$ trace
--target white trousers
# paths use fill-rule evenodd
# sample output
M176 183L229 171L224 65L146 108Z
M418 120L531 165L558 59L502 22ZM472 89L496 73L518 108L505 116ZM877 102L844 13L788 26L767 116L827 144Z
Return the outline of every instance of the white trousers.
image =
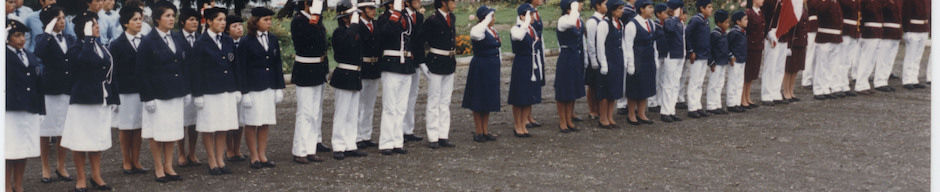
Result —
M688 81L691 67L688 64L684 58L680 63L684 67L680 67L681 73L679 81L679 88L678 92L680 96L679 96L677 101L680 103L686 102L687 88Z
M843 36L843 42L848 42L851 44L845 44L843 49L840 49L849 57L844 57L843 60L846 68L848 73L847 77L849 81L846 81L844 86L840 85L843 88L849 89L849 85L851 81L857 79L857 73L859 62L859 57L861 53L860 38L850 38L847 36ZM848 91L847 89L843 91Z
M334 95L335 111L333 117L333 129L331 141L334 152L339 152L357 150L356 139L357 139L358 123L358 115L360 95L359 91L355 91L339 89L334 89ZM313 149L315 152L315 147Z
M436 142L440 139L448 139L448 135L450 128L450 123L451 119L450 112L450 104L452 96L454 84L454 74L441 75L431 73L428 79L428 94L427 92L428 101L426 108L426 123L428 138L430 142Z
M843 41L840 45L837 55L829 55L832 57L836 57L835 60L839 66L834 71L830 71L833 78L831 81L832 89L831 87L832 92L842 92L851 90L849 85L851 80L855 74L856 67L854 67L858 61L860 50L859 43L859 39L843 36Z
M718 109L722 107L721 98L722 90L725 84L725 79L727 71L730 65L716 65L714 72L710 73L708 82L706 100L706 110L713 110Z
M813 74L814 78L812 82L813 84L813 95L826 95L832 92L831 80L833 75L829 72L839 67L834 56L838 53L839 45L834 43L821 43L816 45L816 66L815 64Z
M880 43L881 48L878 57L876 57L879 61L876 65L874 74L875 74L873 83L875 88L884 86L888 86L888 80L891 74L897 55L899 47L899 40L887 39L882 39L882 43Z
M738 61L740 62L735 62L734 66L728 66L727 69L728 70L727 77L726 94L725 92L726 100L726 106L731 107L740 106L742 99L743 93L744 75L745 61ZM717 72L717 66L716 69Z
M802 78L801 82L802 86L811 86L813 77L816 45L815 41L816 37L816 32L807 32L808 40L809 40L807 45L806 54L806 58L804 66L804 70L802 72Z
M781 100L783 99L781 92L786 61L788 48L788 43L782 42L778 42L775 46L771 47L771 43L765 41L765 51L760 75L761 81L761 100L766 102L770 101Z
M417 100L418 93L420 80L420 72L416 72L412 74L411 73L410 92L408 92L407 108L405 112L405 118L403 130L403 134L414 134L415 124L415 107Z
M403 148L403 129L405 122L405 116L408 104L412 78L411 74L403 74L391 72L382 72L382 112L380 129L379 148L380 150L384 149Z
M875 53L879 53L881 39L875 38L864 38L860 40L861 51L859 56L860 58L855 77L855 91L862 91L869 90L871 87L868 81L872 74L875 67L876 61Z
M628 103L628 99L626 98L622 98L617 100L616 101L616 108L618 109L622 108L626 108ZM628 91L630 90L626 90L624 91Z
M374 109L377 97L378 92L378 88L381 83L379 79L361 79L362 86L362 90L360 92L359 115L358 117L359 121L358 126L357 142L370 140L373 132Z
M661 105L660 112L661 115L676 115L675 106L679 97L680 79L683 69L684 59L675 59L667 58L662 66L662 73L659 86L662 90L661 94L658 93Z
M920 72L920 68L923 55L928 36L928 33L906 32L903 37L906 43L904 61L903 59L902 84L918 84L919 82L918 77Z
M321 131L322 121L322 106L323 92L324 84L314 86L296 86L296 96L297 106L295 126L293 142L292 154L296 156L304 156L316 154L316 145L322 142L322 135Z
M928 56L927 71L926 78L926 82L930 83L932 79L932 61L935 56L934 55L931 50L931 52Z
M663 70L662 66L665 61L665 58L658 58L658 56L657 55L656 62L655 89L656 93L655 95L647 99L647 106L650 107L657 107L661 105L661 101L660 97L661 97L663 92L662 87L662 82Z
M706 74L709 69L708 64L707 66L708 60L706 59L702 59L700 60L695 60L694 63L690 63L689 75L687 87L687 95L688 111L694 111L702 109L702 102L701 98L703 93L702 94L703 85Z

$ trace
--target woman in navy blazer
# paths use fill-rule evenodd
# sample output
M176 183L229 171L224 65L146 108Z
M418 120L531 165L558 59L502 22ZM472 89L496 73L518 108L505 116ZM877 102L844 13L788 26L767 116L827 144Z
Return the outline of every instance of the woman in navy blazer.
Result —
M43 119L40 126L40 146L49 146L49 142L54 139L59 141L63 131L72 83L71 64L67 61L66 54L68 46L73 45L75 40L70 36L62 34L65 28L65 15L60 7L49 7L44 9L39 13L44 32L34 37L34 48L36 56L43 61L43 72L41 76L46 110L48 112ZM72 180L65 167L66 149L57 144L57 165L56 174L61 180L68 181ZM49 165L49 147L42 147L40 151L42 166L41 182L46 183L52 182L52 177Z
M157 182L177 181L182 179L172 168L173 147L176 142L184 137L184 119L183 114L184 100L190 93L190 82L187 77L189 70L184 64L185 54L184 49L185 39L171 35L170 32L173 28L176 15L176 7L164 0L153 5L153 21L156 25L156 29L144 37L138 48L136 74L139 79L139 86L140 98L145 110L142 116L142 137L151 139L150 146L155 165L154 170Z
M18 21L8 20L6 24L7 43L5 80L7 85L5 95L6 99L4 149L4 156L6 160L6 191L24 191L22 184L24 176L27 158L39 156L40 144L38 140L40 138L39 127L41 116L45 113L44 102L40 88L40 79L37 68L41 65L39 61L35 56L24 49L26 39L27 27Z
M96 40L99 36L99 30L96 13L86 12L75 17L72 21L79 25L74 28L76 36L82 39L68 49L67 57L71 62L73 70L75 74L74 79L61 145L72 150L77 172L77 177L75 187L76 191L88 190L85 169L85 161L86 157L90 162L92 169L99 169L101 161L101 152L111 147L111 133L110 129L113 110L120 104L116 90L117 84L112 81L113 67L112 57L108 50ZM100 174L100 170L92 170L92 188L99 190L111 190Z
M265 8L258 7L251 10L252 15L247 24L248 34L240 44L236 52L238 69L244 71L246 77L240 79L243 85L242 90L243 96L240 109L244 111L244 119L246 127L246 138L250 154L251 163L250 167L255 169L275 167L275 164L267 159L266 154L268 135L268 126L276 124L276 115L275 104L281 102L283 97L284 82L280 47L276 36L269 33L272 23L271 19L274 12Z
M218 175L231 173L223 161L227 132L238 129L238 116L237 111L238 101L241 97L238 80L243 74L235 65L235 51L233 39L223 33L226 23L227 10L223 8L210 8L205 10L208 29L196 41L190 53L192 57L191 69L192 75L194 104L197 110L196 130L201 133L205 146L211 175Z
M119 13L119 23L125 31L118 37L112 40L109 49L113 55L115 66L114 80L119 84L118 91L122 103L115 112L113 126L119 130L119 137L123 159L123 172L127 174L146 173L147 169L143 168L139 161L140 151L140 147L142 142L141 131L141 125L143 106L140 101L139 86L139 80L135 73L137 61L137 51L143 37L142 30L142 10L137 7L124 7Z

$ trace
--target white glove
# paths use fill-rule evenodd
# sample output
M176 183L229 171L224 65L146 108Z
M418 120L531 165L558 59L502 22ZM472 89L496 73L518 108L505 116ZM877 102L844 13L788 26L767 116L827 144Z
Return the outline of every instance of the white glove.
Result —
M358 10L354 12L350 18L351 24L356 24L360 23L361 17L360 19L359 12Z
M144 105L146 109L149 113L154 113L156 110L156 102L151 100L144 103Z
M570 4L570 15L572 15L576 17L580 17L580 3L576 1L575 1Z
M118 106L116 105L109 105L110 109L115 113L118 113Z
M526 25L530 25L532 23L532 19L530 15L531 13L531 11L526 11L526 13L524 17L524 20L523 20Z
M787 49L787 53L786 51L787 55L786 53L787 56L792 56L792 49Z
M187 104L192 102L192 96L190 95L186 95L184 98L184 103L188 103Z
M251 108L252 106L252 100L250 96L251 95L244 95L242 98L241 103L243 107L247 108Z
M774 45L775 46L778 41L776 37L776 33L777 29L772 29L765 35L767 35L766 39L771 41L772 45Z
M204 101L203 97L196 97L194 100L194 104L197 108L197 109L201 110L203 109L205 104Z
M422 72L426 77L430 77L430 73L428 68L426 64L427 63L423 63L419 64L419 66Z
M607 66L601 66L600 69L600 73L603 75L607 75L607 74L609 70Z
M242 96L241 92L235 92L236 103L240 103L242 98Z
M635 71L635 66L633 62L628 62L627 65L627 73L630 75L634 75Z
M275 94L276 98L275 96L275 102L277 103L281 103L283 100L283 90L281 89L277 89L279 90L276 90Z

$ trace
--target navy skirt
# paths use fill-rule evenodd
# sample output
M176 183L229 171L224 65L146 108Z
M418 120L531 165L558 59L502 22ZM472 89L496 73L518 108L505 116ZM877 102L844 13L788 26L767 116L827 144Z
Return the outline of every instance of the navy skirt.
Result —
M642 100L654 96L656 93L656 86L655 82L656 74L656 68L655 63L651 62L637 62L635 66L636 66L636 72L632 75L627 75L626 80L626 92L624 96L630 99Z
M577 50L569 49L562 49L557 61L554 84L555 92L555 99L558 101L573 101L585 96L585 89L584 64L580 54Z
M473 57L470 63L465 90L463 96L462 107L469 109L475 112L496 112L500 110L500 60L498 55L488 56L482 56L478 55Z

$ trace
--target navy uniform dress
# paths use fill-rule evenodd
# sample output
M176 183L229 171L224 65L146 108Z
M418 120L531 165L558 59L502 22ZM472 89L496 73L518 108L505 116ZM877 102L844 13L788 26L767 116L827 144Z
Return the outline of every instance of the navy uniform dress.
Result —
M111 55L105 47L97 43L94 37L85 37L83 40L70 47L67 56L71 62L75 77L70 99L70 103L66 118L61 145L73 151L90 152L103 151L111 147L111 133L110 129L112 116L112 110L108 105L119 105L120 101L117 92L117 84L113 81L113 64Z
M118 111L115 113L115 117L113 125L120 130L133 130L141 128L142 108L142 103L140 102L139 89L140 80L135 73L138 53L137 50L143 34L137 34L137 36L130 36L126 33L122 33L118 37L112 40L109 49L113 56L114 60L114 81L120 85L117 90L123 103L118 107ZM132 40L137 43L131 42Z
M46 111L49 111L44 117L40 126L40 136L47 137L61 136L63 131L70 94L73 83L73 72L71 72L71 65L67 60L66 55L67 47L73 45L75 40L71 36L60 34L55 35L48 33L42 33L37 35L33 44L36 56L42 60L42 65L41 86L43 89ZM65 49L62 48L60 41L65 43Z
M5 159L10 160L23 159L40 156L40 143L39 145L40 133L39 126L41 117L45 112L44 100L41 88L41 79L39 73L41 63L33 54L23 49L16 51L7 46L6 55L6 69L5 73L6 87L5 97L6 101L5 116L6 118L4 131L5 135L4 144ZM28 63L24 63L18 53L23 54Z
M573 101L585 96L584 79L584 71L583 38L585 28L582 24L581 19L577 18L568 29L561 29L557 32L557 36L561 49L557 62L555 77L555 99L559 101ZM567 15L563 17L572 17Z
M293 67L293 74L290 81L298 86L315 86L323 84L326 80L329 69L327 55L327 43L326 30L322 21L313 24L309 24L309 18L302 13L296 14L291 22L291 33L299 35L292 35L291 37L294 43L295 51L296 56L305 57L318 58L322 57L321 62L317 63L302 63L295 61Z
M203 97L204 107L198 110L196 130L203 133L209 133L234 130L238 130L238 116L237 111L240 83L239 79L243 77L244 73L235 66L235 57L234 39L222 33L214 34L210 29L199 36L190 53L194 62L190 65L192 76L192 96L196 98Z
M624 89L624 81L623 81L625 73L623 63L625 63L623 52L623 46L622 42L624 26L618 19L606 19L603 24L607 25L608 31L606 37L605 46L605 50L597 50L600 51L605 51L608 70L606 75L602 74L598 76L599 87L597 96L602 99L612 100L611 101L619 99L623 97ZM599 33L598 35L603 35Z
M541 67L533 67L539 65L540 54L537 52L541 46L541 39L536 40L538 34L532 26L525 26L521 24L517 24L513 30L524 30L525 35L520 39L513 38L512 43L512 50L515 55L511 70L510 86L508 100L509 105L526 106L541 103L541 82L543 79L539 69L532 69Z
M245 125L250 126L254 126L271 125L276 124L276 111L274 106L277 100L275 91L279 91L285 88L285 82L283 76L283 72L280 47L276 36L269 31L264 33L266 38L267 50L262 43L258 35L246 35L236 51L236 64L239 70L244 70L245 76L241 80L243 85L242 90L243 95L248 94L252 102L251 107L243 107Z
M528 6L535 10L533 13L532 23L531 25L535 31L536 35L538 39L543 39L543 31L544 25L538 12L531 4L525 3L521 6ZM545 58L544 53L545 53L544 48L543 41L539 40L535 48L538 50L539 55L538 59L540 64L538 65L544 65ZM540 78L539 80L540 86L545 86L545 78ZM540 77L544 77L545 73L543 69L545 68L540 66Z
M469 66L466 85L463 97L462 106L475 112L496 112L500 110L500 66L501 62L500 57L500 53L501 41L494 28L487 27L485 24L479 28L484 28L483 38L471 40L474 55Z
M360 30L361 24L353 24L349 26L341 25L336 28L333 32L332 42L334 50L342 50L334 52L334 56L337 62L344 67L339 66L335 68L330 78L329 84L335 88L357 92L363 88L360 79L360 74L359 67L362 62L362 54L359 39L357 34Z
M634 20L631 22L636 28L636 34L633 40L634 66L636 67L634 75L628 75L626 79L626 88L625 97L630 99L641 100L652 96L656 94L655 87L656 89L655 78L656 72L654 47L653 44L657 37L643 26L647 24L641 24L638 20ZM648 26L653 26L653 24L649 24Z
M168 142L180 140L184 137L183 125L185 126L183 111L185 106L184 97L191 94L191 84L189 78L190 69L185 63L186 56L184 46L189 44L182 36L167 35L156 28L144 37L138 48L136 75L140 80L139 89L141 102L146 106L148 102L153 101L155 108L152 112L149 110L144 112L142 122L142 138L151 138L159 142Z

